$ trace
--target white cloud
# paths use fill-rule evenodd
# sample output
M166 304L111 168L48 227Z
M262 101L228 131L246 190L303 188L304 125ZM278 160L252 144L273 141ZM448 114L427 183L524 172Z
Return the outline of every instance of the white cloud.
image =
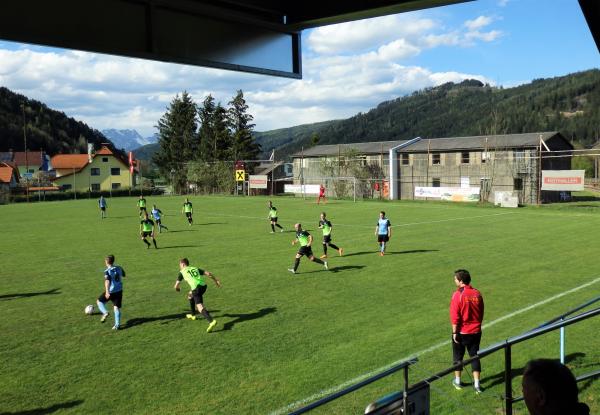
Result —
M491 17L487 16L479 16L475 19L471 20L467 20L464 24L464 25L468 30L472 31L477 30L483 27L487 26L492 23L493 19Z

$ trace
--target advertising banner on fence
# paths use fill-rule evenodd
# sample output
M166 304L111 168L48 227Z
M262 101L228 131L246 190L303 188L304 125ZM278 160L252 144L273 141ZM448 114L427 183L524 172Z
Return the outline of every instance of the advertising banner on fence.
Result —
M284 187L284 192L287 193L294 193L315 194L319 194L320 185L295 185L285 184Z
M268 187L268 176L266 175L249 175L249 188L252 189L267 189Z
M461 188L451 187L415 187L415 197L434 198L450 201L465 202L474 202L479 201L480 188L476 187Z
M542 190L563 191L579 191L584 190L584 178L585 170L542 170Z

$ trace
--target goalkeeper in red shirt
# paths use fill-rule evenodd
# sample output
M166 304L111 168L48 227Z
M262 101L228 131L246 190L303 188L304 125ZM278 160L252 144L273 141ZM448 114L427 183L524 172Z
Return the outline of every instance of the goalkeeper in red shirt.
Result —
M470 357L476 356L478 352L481 338L481 326L484 314L484 302L481 293L470 285L471 281L471 276L467 270L461 269L454 272L454 281L457 287L457 291L453 294L450 305L450 317L452 329L452 344L454 365L462 362L466 350ZM479 359L476 359L471 362L473 374L475 392L479 395L482 391L480 381L481 365ZM462 370L456 370L453 385L458 390L462 389L461 376Z

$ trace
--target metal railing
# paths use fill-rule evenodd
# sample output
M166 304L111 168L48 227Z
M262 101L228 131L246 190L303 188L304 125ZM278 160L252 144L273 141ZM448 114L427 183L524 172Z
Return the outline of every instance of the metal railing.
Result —
M479 351L477 355L462 362L454 365L410 386L408 382L408 368L419 360L417 358L409 359L365 380L326 397L290 413L289 415L299 415L310 411L398 371L404 368L404 386L402 395L403 403L403 413L406 414L407 396L408 391L421 388L469 364L475 360L492 354L504 349L505 367L504 379L505 387L504 399L505 403L505 415L513 415L513 403L521 401L523 397L514 398L512 392L512 346L530 339L547 333L588 319L600 315L600 307L570 318L566 317L600 300L600 297L597 297L523 334L509 338ZM577 382L600 376L600 369L580 376L576 378Z

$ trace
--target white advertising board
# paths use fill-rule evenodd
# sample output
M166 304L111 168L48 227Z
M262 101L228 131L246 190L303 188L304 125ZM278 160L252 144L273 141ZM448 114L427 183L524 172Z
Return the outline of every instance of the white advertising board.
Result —
M321 185L295 185L285 184L284 187L284 192L287 193L299 193L310 194L319 194L320 186Z
M470 186L470 181L469 177L462 177L460 178L461 182L461 188L469 188Z
M580 191L584 190L584 178L585 170L542 170L542 185L541 190L566 191Z
M250 175L249 178L249 188L252 189L267 189L268 187L268 176L266 175Z
M479 201L480 188L476 187L461 188L451 187L415 187L415 197L435 198L443 200L466 202L474 202Z

